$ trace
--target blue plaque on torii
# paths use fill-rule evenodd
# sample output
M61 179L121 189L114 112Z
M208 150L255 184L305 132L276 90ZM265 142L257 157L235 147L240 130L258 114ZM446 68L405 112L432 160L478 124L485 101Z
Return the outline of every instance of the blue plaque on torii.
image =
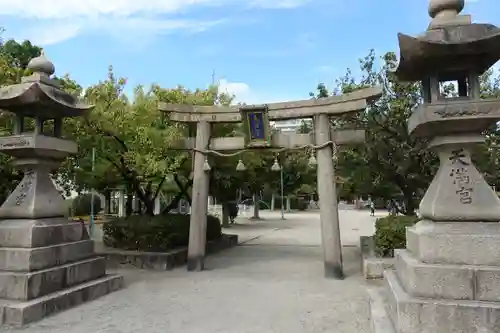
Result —
M270 127L268 114L268 110L267 106L243 106L240 110L245 131L246 146L251 148L252 147L256 148L263 147L271 147L271 142Z

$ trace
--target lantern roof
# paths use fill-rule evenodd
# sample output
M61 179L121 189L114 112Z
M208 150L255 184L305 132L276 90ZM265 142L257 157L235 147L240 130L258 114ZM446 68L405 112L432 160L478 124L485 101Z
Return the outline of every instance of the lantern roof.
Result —
M399 33L398 37L400 52L400 61L395 73L398 78L404 81L418 81L432 75L438 75L441 80L451 80L464 73L471 72L481 75L500 59L500 28L490 24L473 24L469 15L458 15L464 6L464 0L430 0L429 11L432 20L426 32L420 36L414 37Z
M66 92L60 89L59 81L49 77L55 73L55 66L47 59L42 51L40 56L32 59L27 66L28 69L32 70L33 74L22 78L21 83L7 86L0 88L0 108L15 113L19 113L28 117L40 117L52 119L56 118L80 116L94 107L81 102L77 98Z

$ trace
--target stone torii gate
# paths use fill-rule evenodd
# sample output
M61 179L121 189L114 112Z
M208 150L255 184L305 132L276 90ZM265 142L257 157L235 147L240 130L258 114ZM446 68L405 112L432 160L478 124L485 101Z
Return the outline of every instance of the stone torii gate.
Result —
M190 222L190 231L187 270L192 271L200 271L204 269L206 238L206 218L208 210L209 177L205 163L207 155L223 151L235 151L256 148L260 149L265 148L277 150L311 148L317 151L317 164L318 192L320 200L320 214L325 276L339 279L343 278L342 258L337 199L334 174L334 159L337 145L343 145L364 142L365 130L331 130L330 117L365 111L370 101L378 99L382 93L381 87L372 87L343 95L326 98L259 105L239 106L198 106L160 103L159 109L167 114L171 121L196 125L196 136L183 139L176 148L180 150L194 150L192 198L192 210ZM305 118L314 118L313 134L270 133L269 121L275 121ZM211 138L211 123L239 123L243 122L248 134L244 137Z

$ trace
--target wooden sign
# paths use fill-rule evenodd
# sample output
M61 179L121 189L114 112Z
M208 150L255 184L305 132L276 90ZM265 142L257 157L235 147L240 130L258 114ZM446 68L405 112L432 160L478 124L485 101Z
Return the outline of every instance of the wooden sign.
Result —
M251 148L262 148L271 146L271 138L269 117L267 105L263 107L242 107L240 110L242 117L245 135L245 146Z

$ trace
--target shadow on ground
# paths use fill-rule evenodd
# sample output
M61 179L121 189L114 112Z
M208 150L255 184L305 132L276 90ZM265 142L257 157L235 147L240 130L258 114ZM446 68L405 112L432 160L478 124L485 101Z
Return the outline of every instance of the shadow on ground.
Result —
M218 255L212 256L207 258L206 265L207 270L230 270L239 274L245 275L250 271L254 272L257 271L259 276L266 276L270 277L277 276L283 277L283 273L289 270L291 275L301 271L295 265L301 265L317 276L323 269L322 252L320 246L316 245L283 244L271 245L266 245L250 242L226 251ZM358 275L361 273L361 254L358 248L354 247L343 247L343 255L344 273L346 277ZM232 270L238 268L235 272Z

